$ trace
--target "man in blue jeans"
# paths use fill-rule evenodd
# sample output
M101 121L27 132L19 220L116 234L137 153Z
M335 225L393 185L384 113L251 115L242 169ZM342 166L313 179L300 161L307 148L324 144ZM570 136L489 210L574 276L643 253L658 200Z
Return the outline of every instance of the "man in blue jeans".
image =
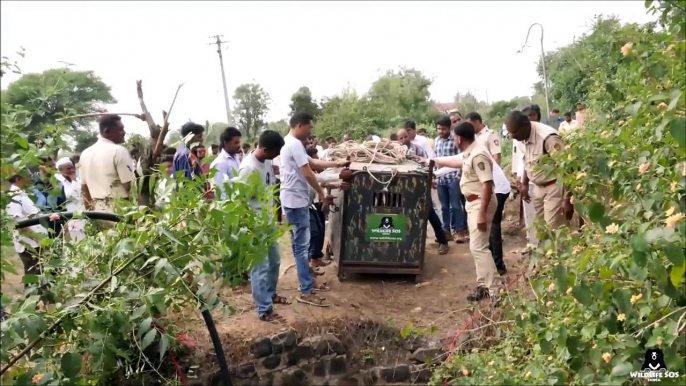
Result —
M253 299L256 305L259 320L270 322L277 321L283 321L282 317L275 313L273 309L273 304L290 304L286 298L278 295L276 289L278 281L280 265L280 257L278 243L269 246L268 257L254 265L251 271L251 283ZM281 149L284 145L284 140L278 132L266 129L259 137L257 149L244 157L238 170L238 176L231 179L231 182L251 183L251 177L255 174L259 174L259 180L267 190L276 181L273 175L272 160L279 155ZM263 204L253 198L250 202L251 209L255 211L262 211ZM275 210L273 198L265 208L270 211L270 219L273 223L273 214Z
M458 172L451 172L442 176L437 179L436 186L438 196L441 206L443 225L443 230L448 240L453 240L453 231L455 234L455 242L460 243L465 243L465 213L462 205L460 188L458 183L459 177ZM450 117L444 116L437 120L437 128L439 135L434 142L434 152L436 157L455 156L457 152L453 138L450 131L451 123Z
M310 162L323 168L338 166L344 166L348 161L331 162L312 160L308 157L303 141L307 139L311 133L313 117L309 113L295 112L290 120L290 130L288 135L284 138L285 144L281 151L281 162L280 175L281 179L280 194L281 204L284 210L288 224L292 226L291 235L292 247L301 293L297 300L303 303L323 307L328 306L323 298L316 296L315 290L324 291L328 288L324 285L315 287L314 281L309 269L308 257L310 242L310 224L308 184L314 189L323 205L331 205L331 200L326 195L310 166Z

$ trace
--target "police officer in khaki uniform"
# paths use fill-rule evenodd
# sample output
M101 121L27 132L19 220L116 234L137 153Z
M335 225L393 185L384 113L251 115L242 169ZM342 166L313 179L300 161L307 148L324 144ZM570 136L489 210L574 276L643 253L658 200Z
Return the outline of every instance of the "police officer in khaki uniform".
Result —
M88 209L99 211L114 212L114 199L127 199L130 193L131 185L135 177L133 169L133 161L127 149L122 145L125 141L125 130L120 117L116 115L104 115L99 122L100 138L96 143L83 151L80 157L81 171L81 190L85 205ZM111 227L114 223L103 221L97 221L105 228Z
M499 135L489 128L484 126L481 116L476 112L472 112L466 115L465 120L474 126L476 141L488 150L499 166L501 163L501 154L502 154Z
M529 200L529 182L534 184L533 196L536 218L543 218L550 229L554 230L561 226L566 225L573 215L573 208L569 198L569 194L565 195L563 186L556 176L545 173L539 165L543 157L554 157L556 152L562 149L563 143L556 130L538 122L533 122L523 113L519 111L513 111L508 116L506 120L507 129L514 139L522 142L524 149L524 172L520 189L523 199Z
M466 199L466 209L468 216L468 225L470 236L470 249L474 258L477 278L477 287L474 293L470 294L467 299L472 302L479 301L486 298L492 298L493 304L497 304L497 296L500 282L496 278L497 271L489 247L489 228L497 207L497 201L494 191L493 166L487 149L476 141L474 126L468 122L463 122L456 126L453 133L456 143L463 155L462 176L460 182L460 188Z

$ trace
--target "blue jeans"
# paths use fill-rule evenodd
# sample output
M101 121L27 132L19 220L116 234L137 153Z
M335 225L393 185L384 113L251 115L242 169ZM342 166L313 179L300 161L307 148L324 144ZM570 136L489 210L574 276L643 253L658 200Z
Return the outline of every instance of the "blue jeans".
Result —
M308 257L310 244L310 216L308 207L298 208L290 208L284 207L287 223L293 227L291 231L291 241L293 254L295 262L300 289L303 295L308 295L313 292L314 282L309 269Z
M262 261L253 267L250 275L251 279L252 296L257 309L258 317L270 313L273 309L273 299L276 294L276 289L279 277L280 259L278 244L274 244L269 247L268 256Z
M459 185L456 179L442 181L439 180L436 187L439 200L441 204L441 208L443 224L443 230L446 231L452 230L457 232L465 230L465 212L460 199L461 194Z

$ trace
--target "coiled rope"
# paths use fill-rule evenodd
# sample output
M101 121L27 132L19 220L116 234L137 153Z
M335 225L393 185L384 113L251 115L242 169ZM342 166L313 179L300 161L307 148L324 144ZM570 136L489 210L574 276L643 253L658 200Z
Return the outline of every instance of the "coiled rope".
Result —
M329 151L328 154L332 161L349 159L352 162L390 164L399 164L405 161L410 151L407 147L398 142L385 139L378 142L372 141L368 141L360 144L353 141L348 141L340 144Z
M334 161L343 159L347 159L353 162L367 163L369 167L372 163L398 165L406 161L411 154L409 149L398 142L385 139L379 141L368 141L361 144L351 141L344 142L329 151L328 156ZM369 176L375 181L383 186L382 192L388 191L388 187L398 173L397 168L390 168L391 174L389 178L385 181L379 180L367 167L366 170Z

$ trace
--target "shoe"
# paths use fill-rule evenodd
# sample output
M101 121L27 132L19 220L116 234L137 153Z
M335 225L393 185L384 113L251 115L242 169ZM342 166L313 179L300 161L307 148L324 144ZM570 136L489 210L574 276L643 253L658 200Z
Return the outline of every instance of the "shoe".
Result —
M455 232L455 237L454 239L456 243L461 244L465 242L466 240L465 236L464 231L457 231L459 232Z
M499 267L497 268L497 272L502 276L506 274L507 272L507 270L505 266L501 267Z
M478 302L482 300L490 297L488 289L480 286L475 289L475 291L467 296L467 300L470 302Z
M447 244L441 244L440 246L439 244L438 253L440 255L444 255L448 253L449 248Z
M447 241L453 241L453 235L450 230L445 230L447 231L444 231Z

